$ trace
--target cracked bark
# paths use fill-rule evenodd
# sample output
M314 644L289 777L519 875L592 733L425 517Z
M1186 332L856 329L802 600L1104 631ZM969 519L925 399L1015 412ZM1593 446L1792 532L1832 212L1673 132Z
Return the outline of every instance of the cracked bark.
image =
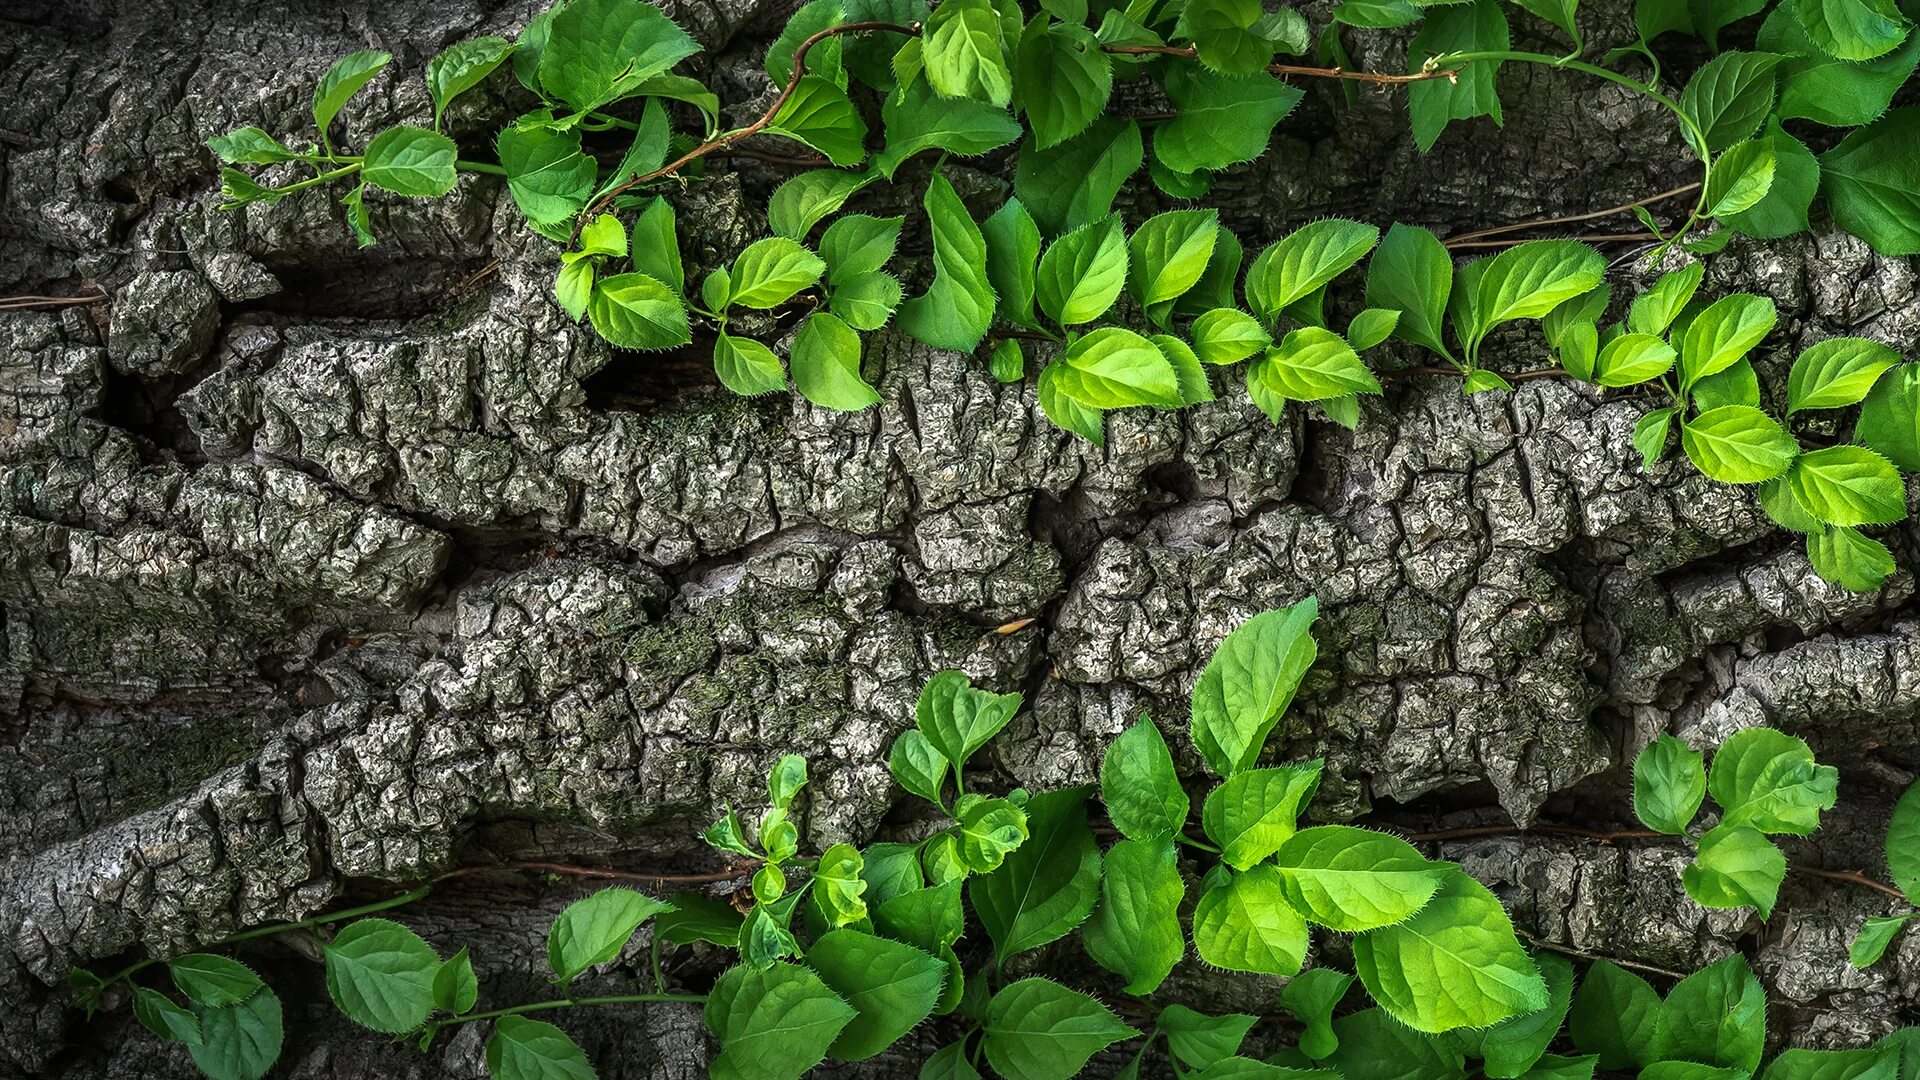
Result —
M445 201L371 200L381 247L359 253L324 195L221 214L203 138L242 124L299 132L310 83L335 55L377 45L397 61L348 111L342 143L426 114L424 59L461 37L517 30L534 4L471 0L345 7L319 0L15 5L0 40L0 292L110 292L109 308L0 315L0 809L0 1076L192 1076L120 1009L87 1024L64 1007L63 976L401 889L453 866L498 858L712 869L695 833L724 803L755 804L766 766L792 748L814 759L807 845L913 834L883 760L926 676L951 665L1030 704L985 756L983 784L1049 786L1091 779L1104 744L1144 710L1177 729L1201 662L1240 618L1314 592L1322 603L1321 659L1277 737L1276 757L1328 759L1317 816L1442 827L1540 819L1617 826L1630 815L1625 762L1662 730L1707 745L1757 722L1800 733L1843 770L1842 808L1792 856L1811 865L1875 869L1888 803L1920 764L1920 625L1906 573L1875 596L1823 585L1748 497L1669 463L1643 474L1629 438L1638 403L1544 380L1465 400L1449 381L1397 380L1353 434L1304 418L1274 428L1236 390L1179 415L1121 414L1102 453L1046 424L1028 386L1000 387L977 361L876 335L867 366L886 402L857 416L721 393L697 359L611 353L549 301L551 258L493 179L470 177ZM1462 230L1613 204L1691 180L1679 140L1656 109L1561 72L1506 73L1507 127L1467 123L1424 158L1411 147L1398 97L1316 86L1265 159L1221 178L1211 199L1251 247L1325 213ZM1676 849L1509 836L1436 845L1502 893L1521 926L1559 945L1680 969L1746 949L1775 996L1775 1031L1796 1045L1852 1045L1920 1016L1920 938L1865 974L1845 967L1845 937L1884 900L1822 880L1791 878L1772 924L1696 908L1681 892ZM1718 256L1706 287L1770 294L1784 314L1760 367L1776 383L1797 346L1844 331L1911 348L1920 337L1915 267L1822 232ZM535 996L545 922L590 884L480 874L447 886L406 916L446 950L470 942L490 1002ZM465 1030L426 1058L349 1027L326 1006L310 940L247 949L289 1003L285 1077L480 1076L480 1031ZM692 1008L584 1012L564 1019L608 1077L696 1076L710 1050ZM677 194L690 265L721 262L754 234L778 167L739 157ZM713 53L711 80L745 116L771 92L756 63L782 12L747 0L679 8ZM1270 981L1214 978L1189 961L1170 993L1201 1005L1271 1011ZM476 148L513 106L502 78L454 107L451 130ZM906 268L925 251L917 166L857 209L910 213ZM1011 163L996 156L949 170L977 210L991 205ZM1404 52L1385 34L1352 34L1359 66L1397 71ZM889 1075L939 1043L935 1024L874 1065L840 1075ZM1617 2L1583 13L1598 44L1617 43L1628 19ZM1519 336L1488 345L1496 367L1537 367L1535 348ZM646 967L633 953L582 991L631 989ZM1072 980L1087 962L1057 948L1025 962ZM674 975L698 985L714 958L680 955ZM1141 214L1165 202L1144 183L1124 197ZM1916 537L1904 527L1889 540L1910 565Z

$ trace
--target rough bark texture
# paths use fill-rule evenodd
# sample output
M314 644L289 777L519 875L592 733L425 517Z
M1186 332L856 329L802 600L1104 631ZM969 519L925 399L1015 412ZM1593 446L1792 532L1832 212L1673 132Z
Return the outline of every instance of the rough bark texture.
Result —
M188 1077L192 1067L115 1010L88 1021L69 1008L63 978L404 889L456 865L533 858L699 872L719 865L695 835L727 803L757 806L765 767L787 750L813 759L804 844L915 835L883 758L927 675L953 665L1030 705L987 753L983 786L1087 781L1106 742L1145 710L1179 731L1198 667L1227 630L1254 611L1318 594L1322 657L1275 741L1278 758L1326 757L1318 817L1420 825L1630 822L1626 762L1663 730L1707 746L1746 724L1780 725L1843 768L1842 806L1794 860L1877 872L1887 804L1920 764L1920 625L1905 572L1875 596L1825 586L1747 496L1671 463L1643 473L1628 436L1643 402L1543 380L1464 400L1450 381L1396 380L1352 434L1309 418L1273 427L1236 390L1181 414L1119 414L1104 453L1047 425L1028 386L998 386L980 361L878 335L867 364L886 401L854 416L720 392L699 359L612 353L549 300L553 247L527 232L499 182L471 175L439 202L370 197L381 246L356 252L329 196L221 213L204 138L250 122L288 136L305 130L311 82L340 53L379 46L397 60L348 110L343 142L427 113L424 60L456 39L522 26L532 0L335 4L326 0L25 0L0 19L0 293L107 291L111 304L0 319L0 1076ZM1214 197L1251 248L1324 213L1460 229L1609 205L1685 182L1688 162L1666 116L1626 94L1574 76L1518 69L1503 76L1507 124L1468 123L1417 155L1399 97L1316 86L1266 158L1221 180ZM1920 934L1869 973L1845 966L1845 941L1880 896L1796 876L1771 923L1696 908L1680 889L1678 848L1596 845L1535 835L1436 845L1502 893L1523 929L1565 947L1679 969L1745 949L1774 994L1776 1032L1792 1045L1851 1046L1920 1015ZM1763 375L1777 383L1798 344L1847 331L1910 349L1920 338L1916 267L1825 231L1715 258L1707 288L1769 293L1784 311ZM291 937L245 951L289 1003L283 1077L479 1077L481 1032L470 1029L426 1055L350 1027L327 1006L310 944ZM539 936L584 883L505 873L450 882L406 916L447 950L469 942L491 1003L541 995ZM585 1010L564 1018L609 1078L698 1076L711 1049L692 1008ZM739 160L677 193L691 263L711 266L758 232L777 169ZM678 9L707 45L721 96L751 116L769 92L757 59L785 11L750 0ZM1212 976L1191 960L1176 974L1175 997L1274 1012L1272 982ZM499 78L452 112L471 157L516 104ZM949 170L985 210L1010 166L998 156ZM860 1075L897 1075L946 1034L936 1024ZM1392 34L1352 33L1359 66L1400 69ZM913 208L925 173L918 165L862 208ZM1623 4L1582 13L1601 44L1623 38ZM1541 362L1530 338L1512 337L1493 355L1508 370ZM609 991L641 982L639 954L588 981ZM1087 962L1059 947L1033 963L1073 980ZM669 974L701 986L713 958L681 954ZM923 266L924 227L911 224L903 266Z

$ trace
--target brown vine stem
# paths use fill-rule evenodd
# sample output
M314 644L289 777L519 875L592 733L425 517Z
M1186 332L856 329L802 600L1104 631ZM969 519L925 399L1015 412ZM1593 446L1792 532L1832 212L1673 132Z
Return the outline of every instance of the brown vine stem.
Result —
M731 150L734 145L766 129L794 93L806 72L805 56L816 43L835 36L876 31L912 36L920 33L920 24L903 24L881 21L861 21L830 26L807 37L793 51L791 76L776 98L760 117L745 126L720 135L695 147L674 161L648 173L634 176L615 186L578 216L569 245L585 224L607 208L620 195L634 187L673 175L690 163L720 151Z
M1465 378L1467 373L1454 368L1431 366L1416 366L1378 373L1378 377L1384 380L1391 380L1397 378L1435 376L1457 378ZM1569 373L1561 369L1539 369L1512 373L1498 373L1509 381L1521 381L1550 378L1573 378Z
M1364 82L1384 86L1402 85L1437 79L1456 81L1460 68L1426 70L1405 74L1394 74L1349 70L1338 67L1315 67L1275 63L1268 65L1267 72L1282 77L1294 76ZM1192 47L1158 45L1107 45L1101 51L1111 55L1161 55L1197 60L1197 50Z
M666 874L536 861L512 861L454 868L431 879L434 884L451 879L493 872L535 872L595 879L660 884L711 884L745 879L751 876L752 870L737 867L722 871L693 874Z
M1679 981L1686 977L1683 973L1639 962L1587 952L1557 943L1516 927L1514 933L1541 948L1591 962L1604 960L1622 967L1659 975Z
M24 295L0 297L0 311L15 311L56 308L79 305L87 305L104 302L111 298L104 292L99 292L94 295L77 297L62 297L35 295Z
M1582 214L1533 220L1468 232L1451 238L1446 243L1448 247L1463 246L1468 242L1506 233L1544 227L1588 221L1612 216L1697 191L1701 185L1695 181L1636 201Z
M1839 871L1795 865L1789 868L1794 872L1802 875L1843 882L1876 891L1903 902L1907 902L1905 895L1896 889L1857 871Z
M1587 243L1632 242L1662 239L1655 234L1648 232L1636 233L1584 234L1565 238ZM1459 250L1481 248L1495 248L1516 246L1533 238L1499 238L1473 241L1459 240L1445 242L1444 246L1449 250Z

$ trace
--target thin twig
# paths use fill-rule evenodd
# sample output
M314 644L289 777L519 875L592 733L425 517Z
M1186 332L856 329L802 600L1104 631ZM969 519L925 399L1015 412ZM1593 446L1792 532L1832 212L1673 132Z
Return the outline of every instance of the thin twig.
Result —
M1407 832L1402 834L1411 842L1431 842L1499 836L1536 834L1571 837L1588 840L1603 845L1609 845L1622 840L1652 840L1664 838L1668 835L1645 829L1601 830L1572 826L1539 824L1525 828L1515 825L1472 826L1428 832Z
M73 297L63 297L36 295L24 295L0 297L0 311L29 310L94 304L109 301L109 296L103 291L91 296Z
M1802 875L1843 882L1879 892L1898 900L1905 902L1906 896L1897 889L1872 878L1859 871L1838 871L1812 867L1794 865L1789 868L1794 872Z
M822 156L805 156L773 154L748 147L735 147L714 151L714 156L746 158L772 164L797 168L824 168L832 166L832 161Z
M806 72L805 57L813 45L830 37L872 31L881 31L913 36L920 32L919 23L907 25L881 21L865 21L834 25L812 34L797 46L792 57L792 71L786 84L766 111L757 119L745 126L715 137L695 147L674 161L648 173L632 177L613 187L578 217L572 234L575 239L586 222L594 219L620 195L634 187L673 175L688 164L719 151L732 149L734 145L766 129L792 96Z
M1427 70L1405 74L1394 74L1360 71L1351 71L1338 67L1315 67L1275 63L1267 66L1268 73L1284 77L1295 76L1365 82L1380 85L1401 85L1437 79L1456 80L1460 68ZM1191 59L1197 58L1197 51L1192 47L1157 45L1104 45L1101 50L1110 55L1160 55Z
M752 876L752 870L737 867L722 871L693 874L678 873L666 874L536 861L512 861L455 868L436 876L434 882L492 872L536 872L596 879L662 884L711 884L746 879Z
M1585 234L1565 238L1587 243L1634 242L1661 239L1651 232L1637 233ZM1448 250L1507 247L1527 242L1530 238L1506 238L1475 240L1449 240L1443 243Z
M1597 211L1575 215L1527 221L1469 232L1449 239L1448 245L1453 246L1462 242L1511 232L1556 225L1576 223L1612 216L1696 191L1701 186L1697 181L1642 199Z
M1541 948L1591 962L1604 960L1622 967L1659 975L1679 981L1687 977L1682 973L1635 961L1591 953L1550 941L1527 931L1515 927L1515 933Z
M1431 366L1415 366L1377 373L1379 378L1389 380L1399 378L1433 376L1457 378L1465 378L1468 373L1454 368ZM1573 378L1569 373L1561 369L1548 368L1509 373L1496 373L1511 382L1551 378Z

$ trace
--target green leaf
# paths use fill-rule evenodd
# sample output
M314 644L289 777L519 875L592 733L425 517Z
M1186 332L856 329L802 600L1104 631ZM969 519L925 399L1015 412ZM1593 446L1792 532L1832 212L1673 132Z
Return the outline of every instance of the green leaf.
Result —
M1201 895L1192 917L1192 934L1197 954L1209 964L1229 970L1288 976L1298 973L1309 946L1308 926L1299 913L1285 901L1279 872L1271 864L1259 864L1242 873L1222 872Z
M1576 26L1576 12L1578 0L1513 0L1522 8L1551 23L1564 32L1576 47L1577 51L1583 40Z
M1542 951L1534 959L1547 983L1550 1001L1545 1008L1510 1018L1483 1032L1461 1033L1478 1044L1478 1054L1484 1061L1482 1070L1487 1077L1497 1080L1510 1080L1528 1075L1559 1033L1569 1010L1573 979L1572 964L1562 955Z
M993 1069L1008 1080L1065 1080L1077 1073L1094 1054L1112 1044L1140 1035L1096 1000L1042 978L1025 978L1005 986L992 998L984 1025L982 1048Z
M967 1056L968 1039L963 1038L940 1049L923 1063L918 1074L918 1080L981 1080L981 1075Z
M523 214L536 226L548 226L567 221L586 206L592 194L596 170L595 161L581 151L581 137L578 131L557 132L544 127L510 127L502 128L496 140L496 151L507 174L508 187Z
M1716 154L1756 134L1772 106L1775 86L1774 70L1783 57L1767 53L1728 51L1707 61L1693 75L1679 99L1680 107L1696 121L1706 138L1706 149Z
M1831 526L1809 533L1808 552L1810 561L1818 576L1853 591L1862 592L1878 589L1897 569L1891 554L1885 545L1849 527Z
M1080 25L1066 23L1050 24L1046 16L1036 16L1027 26L1018 46L1017 65L1020 106L1026 112L1038 149L1049 148L1083 131L1105 109L1112 87L1112 63L1093 34Z
M1820 342L1804 351L1794 362L1789 376L1788 389L1789 414L1805 409L1836 408L1861 402L1883 373L1900 362L1899 354L1881 343L1864 338L1840 337Z
M1408 0L1342 0L1332 11L1333 18L1343 24L1364 28L1387 29L1410 25L1423 17L1421 10Z
M1024 810L1004 798L987 798L970 793L956 799L953 812L957 822L956 837L960 861L967 870L977 873L993 872L1002 865L1007 856L1022 846L1029 838L1028 818Z
M825 984L856 1010L857 1015L843 1028L826 1053L837 1060L860 1061L880 1053L932 1013L947 974L946 963L907 944L848 929L838 929L823 935L807 953L806 963L818 973Z
M1865 399L1856 428L1855 438L1887 458L1904 471L1920 471L1920 364L1906 364L1895 369L1891 375L1877 381Z
M999 383L1008 384L1023 381L1025 358L1020 341L1012 338L1004 338L995 346L990 356L989 364L991 373Z
M1659 378L1672 368L1677 354L1676 350L1659 337L1645 333L1629 333L1612 338L1599 352L1591 374L1592 380L1599 385L1609 387L1629 386Z
M1257 158L1268 148L1274 126L1298 103L1304 92L1263 73L1243 78L1219 74L1187 64L1169 68L1164 88L1175 109L1176 117L1154 130L1153 153L1161 163L1178 174L1218 169Z
M1401 922L1422 909L1454 873L1448 865L1429 862L1407 842L1386 833L1349 826L1317 826L1297 832L1277 849L1278 882L1287 902L1309 920L1345 932L1365 931Z
M1190 330L1194 351L1203 362L1219 365L1234 363L1256 353L1271 344L1272 338L1260 322L1247 313L1231 307L1220 307L1205 312L1193 321Z
M663 198L657 197L651 200L635 222L633 232L632 268L655 278L677 294L684 290L685 280L677 232L677 219L673 205Z
M421 197L446 195L458 181L454 165L458 149L451 139L424 128L400 125L381 132L368 144L361 173L367 183L401 195Z
M924 687L916 703L915 718L917 727L957 770L963 768L970 757L1004 727L1018 710L1021 703L1020 694L998 694L974 688L964 672L948 670L936 674Z
M836 995L814 971L793 964L777 963L763 968L741 965L728 970L716 982L705 1007L706 1024L720 1042L722 1050L709 1066L712 1080L797 1080L822 1060L841 1033L859 1015L856 1009Z
M1920 255L1920 107L1896 108L1869 125L1849 134L1838 145L1820 156L1821 189L1836 224L1864 240L1884 256Z
M1731 735L1714 755L1709 773L1708 791L1723 810L1722 826L1748 825L1766 834L1808 836L1818 827L1820 812L1836 805L1838 773L1834 767L1817 764L1809 746L1799 738L1771 728L1748 728Z
M1539 240L1519 244L1486 261L1475 288L1469 350L1476 350L1478 342L1493 328L1511 320L1542 318L1563 302L1585 294L1602 282L1606 261L1595 249L1573 240Z
M921 889L926 885L919 866L918 845L898 843L878 843L869 846L863 853L862 877L869 883L868 905L882 905L894 897Z
M1244 1038L1259 1018L1246 1014L1206 1015L1174 1002L1159 1012L1156 1026L1167 1038L1170 1052L1181 1063L1191 1069L1209 1070L1219 1062L1237 1054Z
M1451 355L1443 343L1443 319L1452 290L1453 270L1451 259L1443 244L1427 229L1397 224L1391 227L1369 263L1366 284L1366 301L1370 307L1401 311L1395 330L1396 336L1450 359Z
M1466 1075L1461 1053L1455 1040L1432 1038L1400 1023L1380 1008L1369 1008L1335 1019L1333 1026L1339 1046L1326 1063L1347 1080L1459 1080Z
M361 183L354 186L341 196L341 201L345 209L350 228L354 234L359 247L364 248L373 245L376 241L364 200L365 184Z
M1841 60L1862 61L1874 59L1895 49L1906 39L1911 25L1891 0L1795 0L1795 9L1808 38L1821 50Z
M763 58L763 67L774 86L783 87L793 80L793 56L801 44L815 34L847 21L847 13L839 0L812 0L791 15L774 41L767 49ZM814 42L805 57L807 72L827 77L843 89L846 84L841 62L842 38L826 37Z
M765 130L770 133L790 137L818 151L836 166L852 166L865 158L866 124L844 90L829 79L810 74L802 77Z
M1381 393L1378 381L1346 340L1339 335L1319 327L1308 326L1292 330L1248 369L1248 389L1255 402L1277 423L1287 400L1318 401L1354 393Z
M244 1002L264 987L264 983L245 965L224 956L200 953L182 956L167 962L168 971L175 986L193 1003L209 1007L220 1007Z
M1257 314L1270 319L1291 305L1317 291L1366 255L1380 237L1377 228L1336 217L1309 223L1264 250L1247 271L1246 290L1249 303Z
M1245 870L1273 854L1296 833L1296 819L1318 788L1323 763L1317 760L1306 764L1240 771L1219 785L1208 795L1203 806L1203 827L1208 837L1221 848L1221 861L1237 870Z
M1818 1051L1793 1048L1781 1051L1767 1066L1761 1074L1761 1080L1896 1080L1902 1073L1902 1056L1885 1045L1867 1049Z
M1761 400L1757 373L1750 360L1743 358L1723 371L1699 380L1692 388L1693 406L1701 412L1727 405L1741 405L1758 408Z
M883 272L874 272L839 284L833 287L829 309L855 330L874 331L884 326L900 303L903 291L899 281L891 275Z
M989 0L941 0L927 20L922 35L925 77L934 90L943 97L968 98L1004 107L1011 102L1013 82L1003 44L1000 19Z
M1075 340L1049 370L1058 370L1059 390L1086 406L1099 409L1148 404L1172 409L1183 404L1177 373L1160 349L1148 340L1128 330L1110 326L1097 328Z
M1708 478L1736 484L1759 483L1784 473L1798 452L1798 444L1779 424L1758 409L1743 405L1728 405L1708 410L1681 427L1681 442L1688 456Z
M882 270L893 256L904 217L876 218L862 213L840 217L822 234L818 250L827 267L826 277L830 284L840 285Z
M538 76L544 91L582 113L631 95L648 79L671 68L680 60L700 51L699 45L657 8L640 0L572 0L549 22L546 41L538 56Z
M1920 906L1920 781L1908 788L1898 801L1892 812L1885 840L1885 853L1892 880L1910 902Z
M1548 1007L1547 984L1516 938L1503 906L1487 889L1465 873L1455 869L1425 907L1403 922L1369 932L1353 940L1356 974L1377 1002L1398 1020L1419 1031L1436 1032L1459 1027L1484 1027L1512 1016Z
M347 924L325 948L327 989L335 1004L348 1018L372 1030L392 1034L414 1031L424 1022L435 1006L433 985L442 962L432 947L409 928L385 918L363 918Z
M1333 1013L1355 980L1354 976L1325 967L1316 967L1303 972L1288 982L1281 992L1281 1003L1305 1029L1299 1039L1299 1048L1307 1057L1317 1061L1332 1056L1340 1046L1332 1023Z
M1481 368L1468 373L1463 384L1463 393L1469 395L1494 390L1500 390L1510 392L1514 389L1510 382L1494 370Z
M1777 72L1781 88L1776 113L1781 120L1806 119L1832 127L1856 127L1872 122L1886 111L1893 97L1920 62L1920 40L1910 35L1900 48L1867 62L1847 62L1826 54L1812 44L1792 5L1782 4L1772 10L1758 32L1756 47L1785 57Z
M1690 1061L1659 1061L1651 1064L1641 1071L1639 1075L1642 1080L1751 1080L1751 1074L1739 1069L1721 1068Z
M1767 1012L1765 992L1748 967L1744 956L1736 953L1684 979L1672 988L1659 1014L1653 1059L1657 1061L1692 1061L1716 1067L1735 1069L1751 1074L1758 1067L1764 1047Z
M1065 230L1102 220L1109 214L1118 191L1144 161L1139 126L1135 121L1103 116L1095 120L1086 131L1052 148L1040 150L1030 137L1023 143L1015 166L1014 193L1030 211L1044 234L1056 235Z
M547 959L558 983L566 983L587 970L616 958L638 927L655 914L670 909L671 905L623 887L610 887L599 891L568 906L553 923L547 938Z
M1076 787L1034 795L1025 807L1030 838L1005 859L997 871L968 880L967 897L993 941L997 962L1065 936L1087 918L1100 892L1100 851L1095 843L1083 804L1090 790Z
M1034 326L1035 269L1042 245L1039 230L1031 215L1017 198L1010 198L982 224L982 230L986 245L986 271L989 282L997 295L997 310L1002 318L1019 325Z
M756 241L742 252L731 267L732 305L756 309L772 309L818 281L825 270L825 263L811 251L792 239L775 235Z
M1358 353L1379 345L1392 335L1401 313L1394 309L1369 308L1358 312L1350 322L1345 335L1349 343Z
M432 981L432 994L435 1007L454 1015L463 1014L472 1010L477 1002L478 987L468 950L464 945L453 957L439 966Z
M1317 601L1311 596L1299 603L1256 615L1231 632L1218 646L1193 691L1192 736L1196 748L1216 774L1227 777L1254 765L1268 736L1316 656L1316 647L1309 630L1317 615Z
M1574 1045L1584 1053L1598 1055L1599 1068L1609 1071L1633 1071L1651 1062L1655 1056L1657 1027L1661 1014L1661 1000L1645 979L1604 959L1592 963L1572 1001L1567 1028Z
M1820 184L1819 160L1796 138L1784 130L1777 118L1770 118L1760 139L1771 151L1773 162L1772 179L1762 198L1751 207L1726 216L1723 221L1733 232L1760 239L1772 239L1806 231L1809 227L1809 211Z
M1101 881L1101 901L1082 929L1082 942L1090 958L1125 979L1125 993L1147 995L1157 989L1185 953L1186 941L1177 912L1186 893L1171 836L1163 835L1150 840L1121 840L1106 852Z
M1914 915L1910 914L1895 916L1873 916L1866 919L1860 931L1851 942L1849 950L1849 962L1854 968L1863 970L1872 966L1880 960L1896 935Z
M1694 296L1704 275L1704 263L1696 262L1662 275L1653 286L1636 296L1631 303L1626 321L1626 328L1634 334L1663 335ZM1601 312L1594 313L1596 318L1604 311L1604 298Z
M1200 315L1215 309L1232 309L1237 307L1236 288L1243 251L1241 244L1231 231L1221 229L1217 235L1213 251L1198 283L1174 302L1174 311L1179 314Z
M293 153L279 141L258 127L247 126L238 129L224 136L217 136L206 140L206 144L223 161L230 164L269 164L293 160Z
M1125 836L1136 841L1176 834L1183 829L1191 803L1182 787L1165 740L1152 720L1144 717L1118 736L1107 749L1101 764L1101 796L1111 823Z
M653 350L688 344L692 339L684 306L672 289L651 276L641 273L626 273L604 278L596 283L588 305L588 318L598 334L617 347L639 350Z
M941 791L950 763L918 729L909 729L895 739L889 755L889 770L904 789L938 805L944 805Z
M1076 399L1067 391L1079 388L1078 373L1062 362L1056 360L1045 367L1038 376L1038 400L1046 416L1056 425L1077 434L1099 446L1104 446L1103 414L1100 407L1086 404Z
M776 235L802 241L818 222L836 211L855 193L873 181L872 174L829 169L818 169L796 175L775 190L768 207L769 225Z
M954 881L930 888L917 888L892 896L873 910L875 929L885 936L911 944L930 954L948 948L963 935L965 922L961 901L961 882Z
M495 1020L493 1033L486 1044L485 1059L490 1076L495 1080L594 1080L596 1074L584 1051L562 1030L551 1024L510 1014Z
M278 1060L283 1042L283 1010L279 999L271 990L261 986L239 1003L214 1006L197 1001L192 1008L200 1030L200 1042L189 1045L189 1053L196 1066L211 1080L260 1080Z
M1498 125L1504 122L1496 86L1498 61L1467 64L1454 79L1435 79L1416 82L1408 87L1408 108L1416 143L1422 152L1430 150L1450 120L1489 116ZM1505 51L1511 46L1507 19L1497 0L1475 0L1471 2L1431 8L1425 23L1408 48L1408 71L1417 73L1432 56L1463 51Z
M1715 162L1706 194L1709 215L1715 217L1729 217L1750 209L1762 201L1771 188L1775 172L1774 154L1771 143L1763 139L1753 139L1736 144L1721 155Z
M479 84L510 56L516 46L497 36L483 36L461 42L442 51L429 62L426 76L434 111L434 122L437 130L446 108L454 98Z
M841 843L830 847L821 857L813 873L813 897L833 927L843 927L867 918L868 908L863 896L869 886L861 875L863 864L859 851L849 844Z
M985 239L947 179L936 172L930 181L924 203L932 226L934 278L927 292L902 304L895 323L906 334L932 347L968 352L975 348L991 326L995 307L995 294L985 275Z
M313 116L324 146L330 147L328 128L346 102L364 86L390 62L391 54L375 50L363 50L348 55L336 61L317 83L313 98Z
M1005 108L970 100L939 97L925 82L917 82L900 93L888 95L881 106L886 145L874 160L874 170L891 180L901 163L924 150L937 149L962 157L977 156L1021 138L1022 126Z
M1049 246L1039 262L1036 283L1036 298L1040 309L1063 326L1090 322L1110 309L1126 282L1129 262L1128 249L1117 214L1068 233Z
M164 1040L194 1046L202 1042L198 1018L193 1013L177 1004L161 992L143 986L132 985L132 1007L138 1021L150 1031Z
M1637 818L1650 829L1669 835L1684 835L1687 826L1698 812L1707 792L1707 783L1702 754L1675 737L1663 734L1640 752L1634 763L1634 809Z
M716 375L729 390L743 396L752 396L784 390L787 385L785 367L768 346L756 340L721 333L716 337L714 359Z
M1263 72L1275 54L1273 44L1255 29L1265 14L1257 0L1188 0L1181 12L1176 34L1193 42L1199 60L1209 70L1230 75L1252 75Z
M1720 909L1753 908L1764 918L1770 917L1786 872L1786 857L1760 831L1746 826L1722 824L1709 831L1700 839L1697 857L1683 872L1683 884L1689 896L1704 907Z
M1857 446L1835 446L1804 454L1795 459L1786 476L1800 505L1821 522L1847 526L1890 523L1906 517L1906 487L1894 466L1871 450Z
M1165 314L1172 309L1171 302L1197 285L1209 262L1219 234L1218 213L1213 210L1186 210L1163 212L1146 220L1127 242L1128 291L1152 315L1159 311L1155 321L1165 326Z
M1636 421L1632 436L1634 446L1641 453L1643 469L1651 469L1664 454L1671 423L1680 410L1676 406L1650 411Z
M878 403L881 395L861 377L861 341L858 333L840 318L832 314L816 312L808 316L795 337L790 358L790 366L795 385L809 401L827 408L843 411L857 411Z

